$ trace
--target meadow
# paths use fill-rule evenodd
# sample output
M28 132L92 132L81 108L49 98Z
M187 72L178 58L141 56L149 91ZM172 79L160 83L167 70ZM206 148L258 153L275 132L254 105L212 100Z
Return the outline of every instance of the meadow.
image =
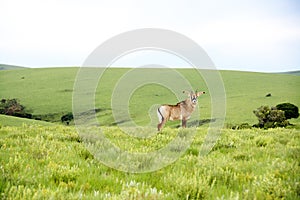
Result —
M79 68L44 68L42 69L2 70L0 70L0 98L15 98L19 99L21 104L27 107L34 115L38 115L45 120L52 122L59 122L62 115L72 111L72 98L74 83ZM230 71L220 71L226 94L226 124L239 124L244 123L255 124L257 120L252 111L262 105L274 106L280 103L288 102L300 106L300 94L297 89L300 88L300 77L288 74L276 74ZM148 111L152 105L163 104L175 104L187 97L181 92L187 88L181 88L180 91L171 91L158 85L152 84L137 88L131 96L129 107L132 119L139 123L144 124L149 122ZM111 100L114 88L117 84L119 79L130 70L126 68L122 69L108 68L99 81L99 85L95 93L95 105L101 112L97 113L97 117L103 126L114 125L115 122L112 115L111 104ZM200 97L199 100L200 117L203 119L210 119L211 115L211 98L205 82L202 76L196 70L190 69L177 69L191 84L194 90L202 90L208 93ZM146 76L158 71L164 73L163 69L141 69ZM299 119L291 121L299 125ZM264 96L269 93L273 94L270 98ZM121 93L118 98L122 99ZM178 100L175 95L179 96Z
M0 199L300 199L300 193L300 136L300 119L289 120L295 126L265 130L256 128L237 130L230 129L231 125L244 123L255 124L257 120L252 111L262 105L274 106L280 103L287 102L300 106L300 95L298 91L300 84L300 77L289 74L274 74L247 72L220 71L226 92L226 114L225 125L219 138L210 153L204 156L199 154L208 131L208 123L211 119L211 97L203 77L193 69L177 69L189 81L194 89L207 91L207 95L199 97L200 121L204 122L199 127L183 129L177 127L180 122L170 123L160 132L147 139L128 136L118 127L112 116L111 100L114 86L130 69L107 69L97 87L95 107L99 110L96 114L106 138L121 149L128 152L153 152L169 144L178 134L183 140L195 131L192 142L180 157L171 164L154 172L140 173L123 172L107 166L100 161L91 153L73 125L69 126L64 125L59 121L62 115L72 111L72 99L73 87L78 68L48 68L46 69L21 69L0 71L0 98L18 98L23 105L34 114L42 117L49 122L25 119L0 115ZM175 93L154 83L135 89L130 99L129 109L131 117L137 124L144 125L151 120L148 114L149 106L162 103L174 104L187 97L178 90L179 95L182 99L177 99ZM176 143L171 149L171 153L179 153L182 143ZM149 162L138 161L133 164L146 169ZM146 74L156 73L154 69L140 69ZM265 97L270 92L272 97Z
M202 144L206 133L206 128L198 128L192 144L184 154L178 160L164 168L150 173L128 173L116 170L98 162L90 152L86 149L74 128L60 125L55 126L25 125L19 127L1 126L0 131L0 199L298 199L300 194L299 175L300 136L299 130L291 129L280 129L262 130L256 129L238 130L222 129L222 136L209 154L203 157L198 156ZM147 142L143 140L134 139L127 137L116 127L106 127L107 137L113 142L120 144L121 148L134 152L145 151L151 151L158 146L166 145L172 136L177 133L175 129L167 128Z

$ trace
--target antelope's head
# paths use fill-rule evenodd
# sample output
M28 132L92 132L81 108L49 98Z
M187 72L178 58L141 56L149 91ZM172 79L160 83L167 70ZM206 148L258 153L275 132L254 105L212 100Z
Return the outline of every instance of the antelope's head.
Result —
M198 98L200 95L205 94L205 92L203 91L199 92L195 91L196 92L190 91L192 92L184 91L182 92L188 94L188 98L189 97L192 104L197 104Z

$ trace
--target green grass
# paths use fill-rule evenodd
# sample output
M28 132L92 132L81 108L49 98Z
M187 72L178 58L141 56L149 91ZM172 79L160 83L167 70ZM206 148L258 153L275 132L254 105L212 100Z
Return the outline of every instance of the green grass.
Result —
M14 126L31 125L39 125L48 126L52 126L53 124L48 122L36 120L34 120L23 118L15 117L11 116L3 115L0 114L0 125L3 126Z
M20 127L0 127L0 199L7 199L298 199L300 194L299 176L300 134L299 130L287 129L279 129L261 130L257 129L236 131L226 129L222 130L222 136L213 149L207 156L199 158L198 154L206 134L206 128L198 128L192 144L185 153L174 163L155 172L138 174L121 172L101 164L88 152L74 128L59 125L53 126L24 125ZM148 152L166 145L173 136L176 129L166 128L162 133L147 141L126 136L117 127L104 127L104 132L109 139L121 148L133 152Z
M224 71L222 74L226 90L227 101L226 114L226 123L236 123L247 122L251 124L256 123L257 120L252 111L262 105L274 106L280 103L289 102L298 106L299 108L300 102L300 96L299 92L297 92L300 87L300 77L291 75L272 74L260 73L244 72ZM270 97L266 97L264 96L269 93L273 95Z
M207 133L211 109L211 97L204 80L194 69L177 69L190 82L193 88L208 92L199 98L200 118L205 124L197 128L192 144L177 161L157 171L146 173L131 173L119 171L98 162L89 150L93 150L84 144L75 127L71 127L49 123L0 115L0 199L300 199L300 193L300 157L300 119L291 120L295 127L264 130L256 129L235 130L221 129L222 134L210 153L204 157L198 156ZM62 115L72 111L72 97L73 87L78 68L49 68L42 69L0 70L0 98L17 98L35 115L39 115L57 123ZM300 77L287 74L274 74L226 71L221 71L226 93L226 124L253 123L257 121L252 111L262 105L274 106L287 101L300 107ZM161 149L175 139L179 122L169 123L163 131L147 139L131 137L117 128L112 115L111 104L112 94L115 84L131 69L110 69L105 72L95 93L96 99L95 106L101 110L97 114L103 133L114 145L127 152L151 152ZM148 112L153 105L166 103L173 104L186 98L180 91L171 91L157 84L149 84L135 89L129 101L130 116L137 124L144 125L151 122ZM147 169L154 161L139 156L134 162L122 169L132 168ZM178 134L182 139L170 148L171 153L177 153L182 147L183 139L191 134L192 129L188 128ZM168 74L168 71L159 69L139 69L147 76L158 72ZM147 128L131 129L136 135L139 131L146 132ZM177 93L182 98L178 100L173 92ZM124 166L125 161L120 159L120 166ZM268 93L272 93L271 98L264 97ZM117 98L124 98L121 93ZM115 155L110 152L108 156ZM102 147L104 154L106 149Z
M32 69L18 70L0 71L0 78L1 79L0 86L0 98L16 98L20 100L21 104L24 104L28 109L32 110L33 114L40 115L38 114L60 113L64 112L71 111L72 97L72 92L74 80L76 73L77 69L73 68L68 69L66 68L62 69L56 68L49 68L45 69Z
M45 119L49 118L50 121L59 122L62 115L72 111L72 97L73 87L78 68L48 68L44 69L31 69L0 71L0 98L16 98L36 115L44 115ZM280 103L287 102L300 106L300 94L298 90L300 87L300 77L287 74L276 74L247 72L227 71L220 71L226 92L226 124L237 124L244 123L255 124L257 120L252 111L262 105L274 106ZM186 98L182 91L171 91L158 85L153 84L138 88L131 96L129 108L131 116L138 124L147 124L150 120L148 112L153 105L166 103L173 104ZM112 92L118 81L129 69L108 69L101 78L96 93L96 107L101 109L101 112L97 113L101 125L114 125L114 120L112 116L111 105ZM177 69L191 84L193 88L207 91L207 94L199 97L199 106L201 113L201 119L210 119L211 111L211 97L204 80L195 70L191 69ZM148 76L155 72L168 73L166 70L158 69L140 69L145 76ZM271 98L264 97L268 93L272 93ZM181 97L178 100L173 92L177 93ZM299 119L292 121L299 125ZM117 97L122 99L122 96Z

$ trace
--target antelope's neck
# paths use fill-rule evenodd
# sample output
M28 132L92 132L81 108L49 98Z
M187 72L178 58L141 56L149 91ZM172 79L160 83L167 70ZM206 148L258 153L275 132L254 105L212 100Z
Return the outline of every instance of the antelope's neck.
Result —
M197 104L198 103L193 103L190 99L186 99L186 100L181 102L181 105L187 108L193 109L194 110Z

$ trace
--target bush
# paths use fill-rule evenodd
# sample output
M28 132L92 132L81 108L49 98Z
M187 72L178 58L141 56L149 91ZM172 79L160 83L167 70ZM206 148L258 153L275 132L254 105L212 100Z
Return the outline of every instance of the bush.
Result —
M64 123L65 122L68 126L71 120L73 120L73 115L70 111L70 113L66 113L68 114L62 116L61 118L61 122Z
M298 107L290 103L284 103L276 105L276 107L279 111L280 110L284 111L284 114L286 119L297 118L299 117L299 111Z
M243 123L239 124L226 124L226 128L233 129L234 130L247 129L251 129L252 127L250 124L246 123Z
M0 105L0 114L8 115L25 118L32 118L32 114L26 112L25 110L25 106L21 105L19 102L19 100L14 98L15 99L2 99Z
M279 111L276 107L262 106L253 111L253 112L256 116L258 118L259 122L258 124L254 125L256 127L268 129L266 128L285 127L290 123L286 120L284 113L284 111L280 110Z
M26 108L20 104L17 99L2 99L1 102L0 108L0 112L1 114L10 115L14 115L14 113L20 113Z

